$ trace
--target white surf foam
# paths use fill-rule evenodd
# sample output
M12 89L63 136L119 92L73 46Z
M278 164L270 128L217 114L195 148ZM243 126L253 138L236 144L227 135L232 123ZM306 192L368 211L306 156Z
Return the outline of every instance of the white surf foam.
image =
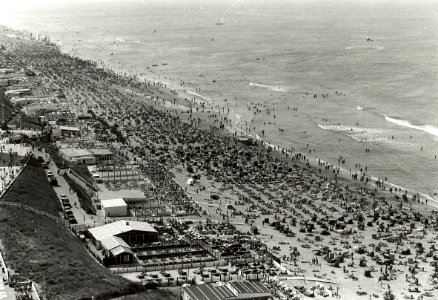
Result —
M125 42L125 40L119 37L115 37L117 38L115 40L119 42Z
M198 97L202 99L210 104L212 103L212 100L208 97L204 96L192 91L187 91L188 94Z
M418 130L428 133L437 137L438 137L438 128L431 125L415 125L410 122L406 120L397 119L389 117L386 115L384 115L386 121L396 124L400 126Z
M376 51L380 51L384 49L385 49L385 47L377 46L349 46L344 48L346 49L344 50L350 50L363 48L361 49L371 49Z
M358 111L359 110L363 110L363 108L359 106L357 106Z
M362 132L367 130L364 128L351 126L338 124L339 125L326 125L318 124L319 127L325 130L334 131L343 131Z
M255 83L250 82L249 85L252 86L263 88L273 91L278 92L283 92L287 91L287 88L283 86L275 86L263 84Z
M369 128L359 127L344 125L338 124L340 125L325 125L317 124L320 128L325 130L330 131L344 132L346 136L355 140L355 141L362 142L386 143L396 143L383 136L383 130L376 128Z

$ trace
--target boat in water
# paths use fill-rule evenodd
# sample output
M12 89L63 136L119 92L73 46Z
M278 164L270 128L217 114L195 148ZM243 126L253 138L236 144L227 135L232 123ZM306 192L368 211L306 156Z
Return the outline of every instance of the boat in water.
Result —
M216 23L216 25L223 25L224 23L224 18L222 17L219 22Z

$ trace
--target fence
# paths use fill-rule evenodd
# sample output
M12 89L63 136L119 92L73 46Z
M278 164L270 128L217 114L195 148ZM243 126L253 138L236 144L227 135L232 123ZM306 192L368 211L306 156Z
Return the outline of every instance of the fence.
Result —
M260 256L257 257L253 256L248 256L244 257L239 257L227 259L231 265L236 265L244 263L263 262L270 262L272 261L272 257L270 256Z
M184 269L191 268L210 267L227 266L229 261L223 260L219 261L215 260L214 261L210 261L184 262L185 263L180 262L166 265L156 264L152 266L130 265L110 266L111 271L116 274L125 273L140 272L144 271L149 272L153 271L174 270Z

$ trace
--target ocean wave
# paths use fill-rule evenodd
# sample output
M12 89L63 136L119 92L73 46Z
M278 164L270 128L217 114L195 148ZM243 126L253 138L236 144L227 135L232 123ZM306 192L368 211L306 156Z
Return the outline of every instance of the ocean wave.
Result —
M287 87L279 86L275 86L263 84L254 83L250 82L249 85L252 86L263 88L273 91L278 92L283 92L287 91Z
M326 125L318 124L318 126L322 129L332 131L344 131L359 132L363 132L368 130L366 128L350 126L348 125L343 125L339 124L335 125Z
M408 121L389 117L386 115L384 115L386 121L396 124L400 126L418 130L428 133L437 137L438 137L438 128L431 125L415 125Z
M204 96L192 91L187 91L188 94L198 97L202 99L210 104L212 103L212 100L208 97Z
M344 48L346 49L344 50L349 50L361 48L368 49L372 49L376 51L379 51L385 49L385 47L377 46L349 46Z
M359 110L363 110L363 108L359 106L357 106L358 111Z
M345 125L325 125L317 124L322 129L329 131L345 132L345 136L347 136L359 142L368 142L389 143L395 143L394 141L390 140L382 135L383 131L382 129L357 127Z
M117 38L115 40L119 42L125 42L125 40L119 37L115 37Z
M377 136L367 132L361 132L363 133L349 134L345 134L345 136L349 137L359 142L366 142L383 143L387 144L392 143L390 144L395 144L395 142L386 138L381 136Z

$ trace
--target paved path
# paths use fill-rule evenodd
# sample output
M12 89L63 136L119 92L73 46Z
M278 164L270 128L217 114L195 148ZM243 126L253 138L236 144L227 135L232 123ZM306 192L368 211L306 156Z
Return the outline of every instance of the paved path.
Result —
M14 289L10 287L6 284L2 280L7 278L7 271L5 265L4 267L4 262L1 253L0 254L0 300L15 300L16 298Z
M59 217L55 216L44 211L41 211L21 203L15 202L2 202L4 201L0 202L0 206L11 206L31 211L36 214L51 218L52 219L58 221L62 221L64 220Z

